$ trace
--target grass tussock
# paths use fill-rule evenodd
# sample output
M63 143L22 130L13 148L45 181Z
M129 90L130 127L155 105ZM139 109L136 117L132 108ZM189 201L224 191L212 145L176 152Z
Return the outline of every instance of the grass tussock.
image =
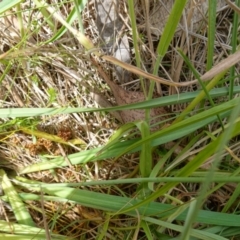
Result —
M46 3L35 1L16 1L0 1L0 73L0 130L0 156L1 204L0 237L12 237L18 239L230 239L238 239L240 235L239 200L239 115L240 111L239 98L239 11L240 1L151 1L121 1L120 5L112 4L113 9L117 10L119 19L114 26L112 36L107 39L105 30L99 31L99 14L96 10L96 1L53 1ZM124 37L130 59L121 61L115 51ZM118 98L122 92L126 98L134 99L129 104L120 107ZM140 121L126 122L121 119L133 119L136 114L143 116ZM151 108L161 109L157 115L152 114ZM121 80L119 72L126 78Z

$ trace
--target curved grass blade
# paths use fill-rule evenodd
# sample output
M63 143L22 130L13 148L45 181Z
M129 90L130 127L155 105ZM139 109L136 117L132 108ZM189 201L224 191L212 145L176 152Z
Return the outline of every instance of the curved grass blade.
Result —
M185 108L178 118L174 121L175 123L180 121L186 117L189 112L197 106L206 96L205 91L209 91L222 79L225 74L226 74L227 70L226 70L221 73L215 76L212 80L206 87L205 90L203 90L197 95L195 99L193 99L191 103Z

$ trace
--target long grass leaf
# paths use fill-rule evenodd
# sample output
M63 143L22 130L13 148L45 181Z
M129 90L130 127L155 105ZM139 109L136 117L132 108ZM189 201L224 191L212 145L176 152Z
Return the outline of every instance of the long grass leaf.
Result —
M234 190L230 197L224 206L222 210L222 212L227 212L233 205L237 200L240 194L240 184L237 184L237 185Z
M157 48L157 58L155 63L154 66L153 75L157 75L160 63L161 63L162 59L166 53L169 46L173 38L178 24L181 18L182 13L187 2L187 0L176 0L174 3L167 21L165 26ZM148 99L152 98L153 91L155 83L151 81L149 90Z
M39 9L43 16L45 20L48 24L48 25L52 31L54 31L55 25L55 24L52 18L51 14L49 14L45 7L45 5L41 3L41 2L37 0L33 0L36 5Z
M187 2L187 0L176 0L173 6L165 26L159 43L157 48L158 60L156 63L155 68L159 68L159 64L162 58L166 53L171 41L173 41L172 40L178 24L181 18L182 13L185 6Z
M40 187L44 192L51 195L56 196L73 201L84 206L99 209L106 211L112 212L116 214L120 213L122 209L132 205L138 205L142 202L140 200L100 193L78 189L71 188L67 187L64 188L60 187L45 186ZM202 223L225 226L240 226L240 216L232 214L221 213L201 210L198 215L197 222ZM164 204L155 202L150 202L147 206L145 205L140 206L137 210L140 215L155 216L160 218L164 218L174 213L176 207L168 204ZM177 217L177 220L186 220L186 211ZM126 213L128 215L137 216L136 210L132 210ZM30 185L27 186L31 189ZM33 189L37 189L34 186Z
M40 228L27 225L10 222L7 222L3 220L0 220L0 229L6 233L6 235L4 235L2 232L0 236L3 239L11 239L10 236L15 236L11 234L15 234L18 236L14 239L45 239L46 235L45 233L45 229L42 229ZM65 239L63 240L69 239L64 236L57 234L53 234L51 235L52 239L60 240ZM9 238L3 238L6 236L9 236Z
M206 180L202 185L201 189L197 198L196 205L195 204L194 209L195 210L190 213L190 221L185 224L184 228L185 230L182 236L182 240L186 239L186 237L185 233L189 232L195 219L197 215L197 213L201 207L206 196L206 193L212 181L213 176L222 158L222 154L224 150L224 145L225 147L233 136L239 134L239 130L235 128L239 128L240 124L236 123L236 120L239 115L240 111L240 106L239 104L234 107L234 108L231 115L228 126L218 139L217 139L215 144L213 144L213 148L215 149L215 154L212 165L208 171L208 173L206 177Z
M191 236L195 237L199 240L199 239L206 240L229 240L225 238L218 235L213 234L205 231L203 230L198 230L192 229L190 233ZM153 224L160 225L158 226L163 226L166 228L171 229L178 232L183 232L183 227L179 225L173 224L168 222L153 218L149 217L143 217L144 220ZM171 239L173 240L173 238ZM174 239L176 239L175 237ZM195 238L193 239L195 240Z
M239 12L234 11L233 23L232 32L231 43L232 49L232 53L234 53L237 49L238 39L239 29L238 31L239 25ZM233 97L234 82L236 76L235 75L235 66L233 66L230 70L230 84L229 99L232 99ZM236 6L240 6L240 0L236 0L235 2Z
M212 107L215 106L215 105L209 93L209 90L206 89L205 85L202 81L200 77L200 76L197 71L191 63L189 59L187 57L183 52L184 51L179 50L179 52L181 56L184 60L187 65L194 75L194 77L198 80L201 87L210 103ZM221 125L223 129L223 125L222 121L218 115L217 115L220 125L221 123ZM217 84L218 81L213 81Z
M238 103L240 99L235 99L227 102L218 106L209 109L205 111L195 115L175 124L170 125L170 126L165 128L150 135L149 137L139 141L136 143L130 146L123 151L121 155L122 155L129 152L138 147L146 141L152 140L158 142L158 144L162 144L179 138L185 136L190 133L204 126L209 123L214 119L212 118L216 119L216 115L226 114L230 114L229 113L228 111L235 107ZM116 157L120 157L120 154L119 156Z
M211 69L213 65L214 49L215 34L216 26L216 18L217 4L217 0L210 0L212 1L208 1L208 32L207 51L207 62L206 69L209 70Z
M211 156L216 152L217 148L224 137L223 133L222 136L218 138L211 143L193 159L176 174L176 176L188 176L194 172L203 163ZM127 212L134 209L146 204L154 200L158 197L161 196L176 185L177 184L171 183L165 185L158 190L150 196L148 197L140 203L134 206L134 205L124 210L120 212L122 213ZM239 122L234 125L234 132L233 132L231 137L233 137L239 134L240 132L240 122Z
M65 33L68 29L63 25L51 38L44 43L45 44L56 41L57 40ZM66 20L66 22L70 25L75 21L78 15L77 16L77 11L76 7L72 9L68 16ZM87 0L77 0L78 4L79 13L80 11L81 13L87 3L89 1Z
M170 96L167 96L146 101L127 105L115 107L107 108L49 108L21 108L5 109L1 109L0 113L0 117L3 118L27 117L52 115L61 114L66 114L80 112L95 112L106 111L108 112L113 111L133 109L139 109L152 108L161 106L165 106L173 104L178 104L188 102L194 100L198 96L201 91L197 91L195 92L183 93ZM226 96L229 92L229 88L225 88L213 89L209 93L212 98L216 98L222 96ZM234 89L234 94L239 93L240 91L240 86L236 86Z
M201 113L187 119L181 122L170 126L157 132L152 134L144 139L140 140L134 140L124 141L119 144L114 145L110 147L105 151L100 154L97 153L102 149L98 148L91 150L83 151L79 153L73 154L68 156L71 163L74 164L78 164L114 157L118 157L126 153L139 151L141 145L148 141L151 141L151 146L155 146L169 142L177 139L188 134L193 132L202 127L216 120L216 114L223 114L222 117L230 115L230 111L237 104L239 100L237 98L230 101L205 111ZM24 173L54 168L62 166L66 166L65 160L62 156L53 160L46 162L37 163L20 170L21 173Z
M107 180L98 180L86 182L74 183L53 183L49 184L43 183L37 183L34 181L32 181L22 177L17 177L13 181L17 184L26 187L30 184L34 187L42 186L42 187L46 186L57 187L77 187L86 186L107 185L128 184L132 184L151 183L149 182L158 183L181 183L179 182L186 183L202 183L206 181L206 174L208 174L204 172L204 175L196 172L195 172L190 175L198 175L198 176L176 177L173 176L169 177L164 177L132 178L127 179ZM239 183L240 181L240 176L236 176L232 174L226 172L224 173L220 172L222 173L215 173L213 177L212 182L219 183L227 183L234 182ZM25 194L26 200L28 195L29 194ZM30 193L30 198L27 198L30 200L32 195Z
M175 123L180 121L186 117L188 113L196 107L206 96L205 92L206 91L207 92L209 91L223 78L227 71L226 70L222 72L214 77L212 81L206 86L205 91L204 91L203 89L199 94L183 111L178 118L174 121Z
M150 174L152 169L152 148L150 142L146 142L141 146L140 161L140 172L142 177L149 177ZM148 137L150 134L150 130L148 124L144 121L142 121L136 124L138 127L141 133L141 137L144 138Z
M18 223L23 224L30 226L35 226L35 224L30 215L25 205L19 197L18 194L15 189L5 172L4 170L0 169L0 173L1 181L2 188L4 192L7 196L13 210L15 216L18 222Z

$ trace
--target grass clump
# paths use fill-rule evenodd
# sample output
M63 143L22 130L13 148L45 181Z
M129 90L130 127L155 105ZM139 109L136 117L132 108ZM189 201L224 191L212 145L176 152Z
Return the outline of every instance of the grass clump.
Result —
M154 28L151 19L156 3L122 1L118 12L125 20L124 32L127 36L131 50L132 64L120 61L109 54L103 53L95 23L95 6L93 1L55 1L44 3L35 1L22 1L1 2L1 51L0 60L1 82L0 97L1 159L2 215L0 236L21 239L228 239L238 239L240 222L238 201L239 197L239 113L239 37L238 2L210 1L206 11L200 8L194 13L193 1L175 1L169 10L163 30ZM126 84L126 88L144 92L146 100L122 106L110 105L115 102L111 87L103 76L116 78L116 66L128 71L133 81ZM116 113L129 113L131 109L145 109L145 117L139 121L124 123L117 120ZM165 109L163 118L152 121L151 108L160 107ZM191 18L192 14L201 14L201 19L191 28Z

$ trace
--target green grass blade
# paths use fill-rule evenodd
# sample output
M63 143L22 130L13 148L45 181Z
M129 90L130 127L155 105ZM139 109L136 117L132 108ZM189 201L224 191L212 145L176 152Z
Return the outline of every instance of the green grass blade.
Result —
M213 65L214 49L215 34L216 28L216 18L217 4L217 0L210 0L212 1L208 1L208 32L207 51L207 61L206 70L210 70L211 69Z
M175 146L170 149L167 153L162 156L161 157L161 158L153 168L149 177L152 178L156 177L159 173L160 171L161 173L161 168L162 170L165 163L172 155L174 151L178 146L178 144L175 145ZM148 184L148 188L152 191L154 191L154 182L149 182Z
M197 105L198 104L204 99L206 95L205 92L206 91L208 92L209 91L223 78L227 71L226 70L221 73L215 76L212 80L206 87L205 91L203 89L199 94L183 111L178 118L174 121L175 123L180 121L185 118L190 111L194 109Z
M145 221L141 221L141 228L143 228L143 232L144 231L146 235L148 240L154 240L154 238L152 236L151 230L148 223Z
M215 107L209 109L205 111L195 115L175 124L170 125L170 126L165 128L150 135L149 137L139 141L136 143L130 146L123 151L121 155L130 152L134 149L138 147L146 141L152 140L158 142L158 144L161 144L172 141L181 137L185 136L190 133L194 131L211 122L212 118L216 119L216 117L215 116L219 114L221 117L221 114L226 113L233 108L238 104L239 100L240 99L235 99L227 102ZM120 157L120 154L119 156L116 157Z
M79 189L72 188L68 187L53 187L49 185L40 186L42 188L31 187L31 184L28 184L28 188L38 190L42 189L45 193L75 202L84 206L99 209L117 214L121 212L121 209L125 208L126 206L137 205L141 203L141 201L136 199L129 198L100 193ZM197 222L202 223L225 226L240 226L240 216L238 215L222 213L200 210L198 215ZM140 215L154 216L158 216L160 218L164 218L171 215L176 211L176 207L169 204L164 204L156 202L150 202L147 206L145 205L140 206L137 210ZM177 220L185 220L187 212L185 211L177 217ZM126 215L137 216L136 210L132 210L126 213ZM41 182L35 182L35 186L39 183L39 187L41 184Z
M239 27L239 12L238 14L235 10L234 12L233 23L232 32L231 43L232 49L232 53L233 53L237 50L237 46L239 39L238 41ZM233 97L234 83L236 71L235 73L235 66L233 66L230 70L230 84L229 99L232 99ZM235 4L240 7L240 0L235 0Z
M218 138L212 142L193 159L184 167L180 170L178 172L176 176L180 177L181 176L188 176L194 172L203 163L211 156L215 153L219 145L223 140L225 135L223 134ZM177 184L171 183L165 185L158 190L150 196L137 205L131 207L123 210L121 213L124 213L139 207L152 201L161 196L176 185ZM233 137L240 133L240 124L239 122L234 125L234 132L233 132L231 137Z
M142 144L149 141L151 142L151 146L155 146L169 142L177 139L190 133L195 131L208 124L216 120L216 115L219 114L223 116L227 116L231 113L228 111L238 104L239 99L236 98L232 100L191 117L179 123L174 124L170 126L152 134L144 139L140 140L131 140L127 141L114 145L101 153L99 156L98 152L102 149L100 148L84 151L74 154L68 156L72 164L78 164L114 157L118 157L126 153L139 151ZM46 163L46 162L37 163L20 170L21 173L23 173L49 169L67 165L65 158L59 157Z
M202 205L206 196L206 193L212 181L213 176L222 158L222 154L224 150L224 148L233 136L239 134L237 129L240 125L239 123L235 123L236 120L240 113L240 106L239 104L234 107L229 122L228 128L226 128L222 135L218 138L216 142L213 146L214 150L215 149L214 153L216 153L216 155L212 164L211 163L211 168L210 168L206 177L206 182L202 184L202 185L201 189L197 198L196 204L194 208L194 212L193 210L190 215L190 220L189 222L185 224L184 228L185 230L182 239L186 239L186 237L185 232L189 232L196 217L198 212Z
M3 231L7 234L0 233L0 238L3 239L11 239L10 237L12 236L16 238L11 238L16 240L21 239L40 239L38 240L46 239L45 229L34 227L27 225L10 222L5 222L7 221L0 220L0 227L1 231ZM65 240L70 239L66 237L58 234L51 234L52 239L55 240ZM16 236L15 236L12 234L16 234ZM4 238L6 236L9 238Z
M150 142L146 142L141 146L140 161L140 172L142 177L149 177L150 174L152 170L152 148ZM148 125L145 121L140 121L142 122L136 123L141 133L141 135L143 139L149 136L150 134L149 126Z
M105 151L116 144L124 135L125 134L127 134L131 129L132 131L133 126L135 126L135 124L133 123L128 123L126 124L125 124L115 131L113 135L111 136L106 145L102 147L102 149L96 154L98 155Z
M178 24L181 18L182 13L185 6L187 2L187 0L176 0L174 3L165 27L164 28L160 41L157 48L158 60L156 63L155 68L158 68L161 60L162 58L166 53L171 41L172 41L175 32Z
M182 13L187 2L187 0L175 0L172 9L169 16L163 31L161 38L157 47L157 58L154 67L153 73L154 75L158 75L158 71L160 63L161 63L162 59L166 53L171 42L173 38L178 24L181 18ZM155 82L151 81L149 90L148 99L151 99L153 93Z
M55 24L51 15L52 14L49 14L45 7L45 5L41 3L41 2L37 0L33 0L36 5L42 14L45 20L48 24L48 25L53 32L55 28Z
M57 40L68 30L64 25L49 39L49 40L44 43L45 44L56 41ZM78 15L77 16L77 12L76 8L73 8L69 14L66 20L66 22L70 25L75 21ZM78 1L78 6L79 12L83 12L82 11L87 3L89 1L87 0L78 0L77 3Z
M29 180L22 177L16 177L16 179L14 179L14 182L19 185L26 187L28 187L28 184L31 184L32 187L39 187L39 185L43 187L45 186L58 187L76 187L85 186L108 185L126 184L149 183L151 182L156 183L181 183L179 182L186 183L202 183L206 181L206 177L207 173L204 172L204 175L199 174L195 172L190 175L197 175L197 177L195 176L179 177L170 176L172 177L159 177L137 178L122 179L112 180L97 180L89 182L71 183L53 183L49 184L43 183L37 183L34 181ZM238 175L236 176L232 174L225 172L221 172L219 173L215 173L213 177L212 182L219 183L227 183L234 182L239 183L240 181L240 176ZM30 198L28 198L28 194L23 194L25 195L24 199L28 199L28 200L32 199L32 194L29 194ZM7 201L8 200L3 197L2 198Z
M202 81L200 77L200 76L197 71L191 63L185 54L179 49L179 52L181 56L184 60L185 62L188 66L190 70L191 70L195 77L198 81L204 92L212 107L215 106L215 105L209 93L209 90L206 89L205 85ZM220 125L221 123L221 125L223 129L223 125L222 121L218 115L217 115ZM219 81L216 81L216 85L217 83ZM186 113L187 115L187 112Z
M22 2L22 0L14 0L8 1L4 0L0 2L0 14L1 14L14 7Z
M109 225L110 218L111 216L107 214L106 218L105 219L104 225L102 227L102 231L101 229L100 234L97 239L97 240L101 240L106 238L105 237L107 233Z
M12 67L12 63L8 63L6 67L0 77L0 83L1 85L4 79L11 69Z
M228 211L230 207L232 207L235 202L236 202L240 194L240 184L237 184L237 185L234 190L230 197L224 206L222 210L222 212L226 212Z
M199 95L201 91L197 91L195 92L183 93L170 96L167 96L146 101L117 107L105 108L67 108L21 108L5 109L1 109L0 114L0 118L6 118L27 117L52 115L61 114L66 114L80 112L96 112L105 111L107 112L120 110L137 109L153 108L154 107L165 106L178 103L183 103L191 101ZM225 88L213 89L209 93L212 98L216 98L222 96L226 96L229 92L229 88ZM239 93L240 91L240 86L234 86L234 94ZM203 98L205 95L203 92Z
M79 5L82 9L83 7L83 1L78 2L80 1L78 0L74 0L74 5L76 6L72 9L75 9L78 21L79 26L79 30L83 35L84 31L82 20L81 12L79 8Z
M30 226L35 226L35 224L31 217L31 216L28 211L21 199L22 198L19 198L18 194L15 189L8 177L4 171L5 170L0 169L0 176L2 180L1 181L2 188L4 192L7 196L11 205L12 208L15 216L18 222L18 223L23 224Z
M174 169L175 168L186 158L182 158L182 156L183 156L188 152L189 148L190 148L200 140L203 138L204 134L203 132L199 134L198 135L192 134L193 136L194 137L190 136L187 138L192 140L187 144L188 145L183 148L185 149L182 149L180 155L178 155L176 159L169 164L170 165L166 167L165 170L167 172Z
M134 5L134 1L130 0L128 0L129 14L131 22L131 26L133 41L134 51L135 55L136 65L138 68L141 68L141 58L139 49L138 44L139 40L138 42L139 37L136 22L135 9Z
M205 231L203 230L198 230L192 229L190 233L191 236L195 237L199 240L199 239L206 240L229 240L225 238L218 235L213 234ZM149 217L143 217L144 220L153 224L154 224L165 227L166 228L171 229L178 232L183 232L183 227L179 225L173 224L168 222L153 218ZM177 238L171 238L172 240Z

